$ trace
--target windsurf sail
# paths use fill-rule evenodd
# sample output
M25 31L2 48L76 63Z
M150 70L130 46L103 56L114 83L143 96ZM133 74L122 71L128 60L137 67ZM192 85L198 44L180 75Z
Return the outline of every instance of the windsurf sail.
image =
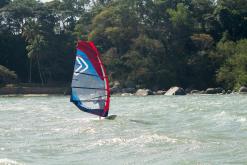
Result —
M110 94L108 78L106 75L106 71L100 58L100 55L96 47L93 42L78 41L77 45L77 49L75 61L74 70L71 87L72 88L71 93L71 101L81 110L98 116L107 117L108 115L110 100Z

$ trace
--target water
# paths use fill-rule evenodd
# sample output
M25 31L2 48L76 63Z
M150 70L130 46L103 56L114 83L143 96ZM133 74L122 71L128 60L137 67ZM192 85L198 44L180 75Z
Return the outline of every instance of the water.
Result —
M191 96L177 96L123 97L112 97L110 113L119 115L114 121L104 120L99 121L97 117L82 112L76 109L74 105L69 102L69 97L59 96L37 97L0 97L0 164L9 164L13 165L26 164L44 165L51 164L61 165L100 164L186 164L247 164L247 95L195 95Z

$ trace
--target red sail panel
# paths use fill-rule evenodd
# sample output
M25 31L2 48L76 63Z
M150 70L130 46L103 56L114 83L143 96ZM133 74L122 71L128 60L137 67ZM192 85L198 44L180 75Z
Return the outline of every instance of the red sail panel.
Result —
M100 55L98 51L93 42L89 42L90 46L95 50L93 51L97 52L97 55L99 59L103 74L103 77L105 77L105 81L107 93L107 97L106 104L104 110L105 112L109 110L110 100L110 92L109 81L107 76L105 76L106 74L106 70L100 58Z

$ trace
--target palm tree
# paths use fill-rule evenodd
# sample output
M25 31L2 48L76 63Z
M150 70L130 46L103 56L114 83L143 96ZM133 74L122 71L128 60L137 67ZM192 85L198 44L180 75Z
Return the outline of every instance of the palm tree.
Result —
M45 47L47 46L47 42L45 41L44 37L41 33L40 26L34 19L30 19L26 24L22 35L25 37L28 44L26 48L28 52L28 54L27 54L30 61L29 76L29 81L31 84L32 78L32 64L34 59L36 63L37 61L38 66L39 74L42 84L44 83L44 80L42 76L41 69L40 61L43 54L45 54Z

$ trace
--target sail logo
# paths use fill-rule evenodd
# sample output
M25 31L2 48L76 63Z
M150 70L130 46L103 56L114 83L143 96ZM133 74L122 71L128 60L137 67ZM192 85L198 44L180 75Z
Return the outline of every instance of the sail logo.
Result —
M79 65L79 67L75 69L74 75L77 76L81 73L85 72L88 68L88 64L84 61L82 57L78 56L76 56L76 60Z

